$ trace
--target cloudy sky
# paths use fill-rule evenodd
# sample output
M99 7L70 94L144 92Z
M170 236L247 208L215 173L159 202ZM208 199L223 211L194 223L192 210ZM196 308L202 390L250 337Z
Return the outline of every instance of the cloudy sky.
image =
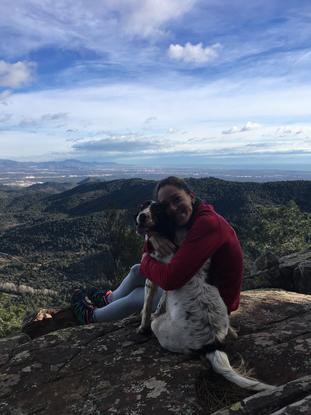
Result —
M5 0L1 0L0 29L0 158L19 160L46 160L72 158L83 160L108 161L154 166L165 165L239 165L305 168L311 164L311 0L135 0Z

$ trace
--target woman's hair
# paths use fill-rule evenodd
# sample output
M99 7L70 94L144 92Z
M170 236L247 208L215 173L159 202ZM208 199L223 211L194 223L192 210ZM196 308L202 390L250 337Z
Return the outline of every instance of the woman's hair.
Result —
M167 185L170 185L182 190L184 190L189 196L192 192L184 180L174 176L170 176L158 182L154 191L154 198L157 199L158 197L158 193L161 188Z

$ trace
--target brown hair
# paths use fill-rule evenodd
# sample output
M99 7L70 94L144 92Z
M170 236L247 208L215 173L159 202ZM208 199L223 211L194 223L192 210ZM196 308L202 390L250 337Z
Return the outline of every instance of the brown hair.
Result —
M156 186L155 190L154 191L154 198L157 199L158 197L158 193L161 188L167 185L170 185L182 190L184 190L188 195L192 194L192 192L185 181L184 180L174 176L170 176L166 178L161 180Z

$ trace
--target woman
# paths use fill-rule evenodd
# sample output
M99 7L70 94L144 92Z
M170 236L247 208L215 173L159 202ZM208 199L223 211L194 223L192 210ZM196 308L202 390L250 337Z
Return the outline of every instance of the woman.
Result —
M224 218L215 212L212 206L206 204L197 198L184 181L172 175L158 183L155 192L156 199L167 206L167 213L177 228L187 228L186 237L168 265L161 263L149 256L147 246L143 254L141 264L134 265L119 287L113 291L103 291L94 289L86 290L77 290L72 297L72 306L75 316L81 324L104 321L114 321L128 316L141 310L144 302L144 286L146 277L160 286L154 299L153 309L155 309L163 290L173 290L181 287L200 269L207 259L211 259L208 279L210 283L218 287L221 296L228 309L229 314L238 308L242 281L243 263L241 247L234 230ZM154 234L149 240L153 247L163 255L167 255L176 251L173 242ZM86 301L86 295L90 300L92 304Z

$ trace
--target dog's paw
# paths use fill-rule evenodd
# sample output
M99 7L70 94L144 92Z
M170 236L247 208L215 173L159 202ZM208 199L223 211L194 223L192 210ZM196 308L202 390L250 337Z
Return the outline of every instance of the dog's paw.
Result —
M229 326L228 332L227 336L229 340L230 339L236 340L238 337L238 332L231 326Z
M151 334L151 328L150 326L146 326L140 325L137 330L136 329L137 334L147 335Z

